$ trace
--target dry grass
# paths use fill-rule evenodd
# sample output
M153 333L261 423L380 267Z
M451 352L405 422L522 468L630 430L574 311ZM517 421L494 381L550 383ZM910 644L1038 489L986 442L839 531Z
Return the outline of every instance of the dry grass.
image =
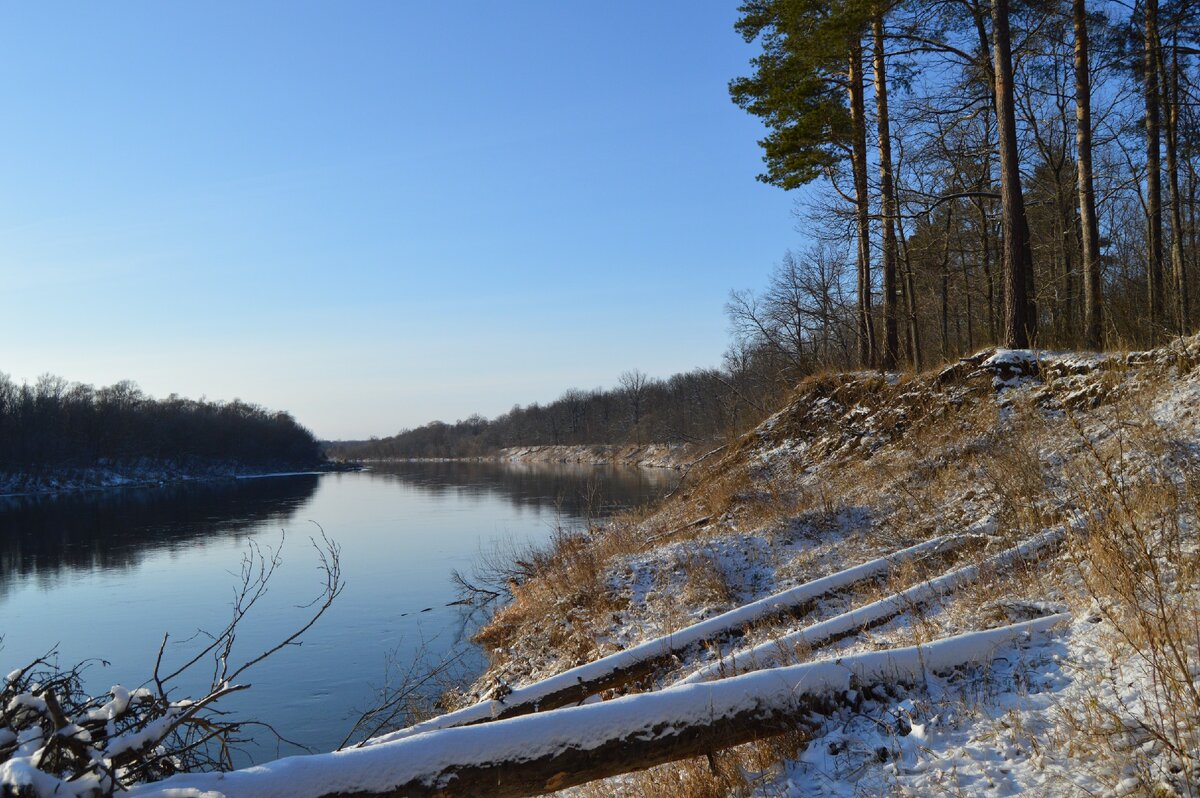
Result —
M571 795L580 798L609 798L616 793L629 798L724 798L753 795L756 788L770 783L779 774L779 766L782 761L796 758L805 748L809 740L807 733L799 728L795 731L775 736L702 757L672 763L612 780L589 784L571 791Z
M847 506L871 508L872 521L861 537L804 548L775 576L803 580L822 573L829 554L853 563L992 517L987 548L962 553L958 562L976 561L1041 531L1083 517L1062 558L1005 569L932 606L912 609L909 624L862 635L858 646L911 644L966 630L1010 623L1046 609L1041 602L1066 603L1078 614L1100 616L1113 628L1110 655L1137 671L1080 674L1098 680L1095 700L1063 708L1067 736L1051 742L1081 759L1081 768L1110 777L1113 787L1133 770L1141 794L1200 796L1200 545L1200 464L1155 424L1141 398L1160 395L1178 364L1132 370L1116 361L1089 375L1049 375L1046 383L997 402L988 377L971 376L968 368L940 381L931 373L892 385L875 377L822 375L799 386L790 405L767 432L751 433L690 475L686 487L662 508L626 515L603 529L556 537L550 549L533 557L509 604L479 635L485 645L503 650L550 646L562 668L597 655L597 640L624 602L605 580L614 560L668 542L698 541L734 528L782 538L796 518L836 518ZM800 732L724 752L577 789L572 794L691 798L748 794L755 781L805 745ZM681 559L662 568L683 577L658 587L678 586L675 616L655 618L667 629L689 622L688 609L731 606L738 597L729 577L700 544L674 548ZM944 572L953 562L907 563L882 581L857 585L844 599L855 607ZM1114 704L1111 697L1119 679L1151 685L1146 706ZM800 441L799 451L764 464L761 452ZM782 629L753 629L747 639L764 639ZM814 652L788 652L790 661L806 661Z
M599 620L612 613L622 603L606 582L606 553L589 532L558 529L546 548L528 550L524 556L514 562L514 574L509 586L512 598L475 637L476 642L493 654L493 664L501 664L516 641L525 641L533 634L567 663L577 664L593 657L597 650L596 639L600 630Z
M681 598L686 605L702 607L709 606L728 607L734 603L736 595L728 577L714 556L708 553L688 550L684 556L682 567L685 578L684 589Z
M1072 717L1081 736L1114 761L1123 761L1126 774L1132 769L1140 787L1150 794L1200 795L1200 553L1196 532L1200 517L1200 464L1152 425L1143 424L1103 448L1088 446L1094 468L1102 475L1100 488L1086 496L1084 523L1071 542L1068 556L1094 612L1108 622L1113 663L1106 688L1118 696L1118 702L1095 700ZM1150 465L1135 475L1128 474L1122 456L1129 450L1149 459ZM1131 699L1123 688L1132 681L1150 688Z

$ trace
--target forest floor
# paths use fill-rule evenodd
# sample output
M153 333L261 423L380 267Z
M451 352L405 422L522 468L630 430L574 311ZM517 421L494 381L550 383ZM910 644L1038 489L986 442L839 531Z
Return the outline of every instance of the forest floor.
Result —
M557 674L657 639L691 641L651 674L601 694L606 699L782 665L845 658L1064 613L1056 628L996 649L983 663L932 674L903 690L844 694L840 705L798 723L794 732L576 787L563 794L585 796L1037 795L1197 795L1200 786L1200 337L1149 351L1097 354L989 350L921 375L831 374L807 379L784 407L755 430L689 470L677 492L661 505L582 532L562 531L548 550L515 553L506 579L510 600L477 636L491 657L488 673L451 703L461 707L537 684ZM955 539L954 548L931 555L896 557L886 569L860 568L783 617L747 614L746 605L941 536ZM745 622L717 634L696 625L740 611ZM994 557L1032 540L1036 546Z

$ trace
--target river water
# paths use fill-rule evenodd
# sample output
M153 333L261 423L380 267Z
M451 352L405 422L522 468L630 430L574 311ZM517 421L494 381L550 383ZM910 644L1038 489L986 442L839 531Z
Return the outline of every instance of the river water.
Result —
M287 737L319 751L335 748L360 712L375 703L377 691L422 656L431 661L462 653L457 675L462 679L480 667L481 657L465 641L476 621L463 606L448 606L459 597L449 575L456 569L468 575L487 552L545 540L556 527L575 527L618 509L649 502L670 488L677 475L668 471L562 465L446 462L379 464L364 472L278 477L0 501L0 522L0 675L54 649L62 665L97 658L85 675L89 689L105 692L111 684L139 685L149 677L164 633L171 634L164 661L179 664L205 644L204 632L220 630L228 620L243 557L251 544L281 552L282 564L271 580L268 594L240 625L233 660L246 660L287 635L307 618L306 604L320 592L322 579L312 541L323 532L340 546L345 591L298 645L283 649L244 675L253 687L222 702L239 716L268 722ZM241 765L299 751L258 730L236 763ZM180 697L202 691L213 671L207 660L179 683Z

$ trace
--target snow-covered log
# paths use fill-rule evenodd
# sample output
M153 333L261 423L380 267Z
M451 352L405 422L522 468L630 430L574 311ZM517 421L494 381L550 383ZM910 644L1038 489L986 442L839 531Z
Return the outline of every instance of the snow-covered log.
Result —
M977 537L968 534L939 537L752 602L717 616L512 691L502 699L481 702L393 733L365 741L363 745L374 745L433 730L495 720L577 704L595 694L641 680L673 662L673 658L695 645L734 634L751 624L775 617L806 612L818 598L865 580L885 574L896 565L922 557L948 554L965 546Z
M717 678L723 675L777 666L786 655L801 646L813 648L833 642L855 632L881 624L910 610L943 596L1017 561L1030 559L1061 542L1065 533L1061 528L1044 532L1016 546L999 553L980 563L961 567L872 603L753 647L732 653L689 675L680 683L691 683Z
M292 757L232 773L184 775L132 789L129 798L325 798L494 796L500 798L536 795L709 752L805 726L810 715L849 700L846 692L876 685L917 684L928 675L990 660L998 651L1068 619L1064 614L1004 627L952 637L918 647L901 648L758 672L720 681L679 686L655 692L482 724L440 730L376 745L326 754Z

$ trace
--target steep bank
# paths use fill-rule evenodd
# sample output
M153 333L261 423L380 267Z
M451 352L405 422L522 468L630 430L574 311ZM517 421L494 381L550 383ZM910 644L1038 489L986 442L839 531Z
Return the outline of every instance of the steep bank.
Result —
M594 445L555 445L512 447L501 449L494 455L494 459L516 462L541 462L604 465L610 464L636 467L681 469L693 460L700 452L700 448L691 444L676 443L672 444L658 443L654 444Z
M1071 619L1052 634L999 650L994 661L928 674L921 683L865 695L851 691L780 738L775 728L764 741L574 789L572 795L704 796L731 795L975 794L985 788L1037 794L1195 794L1197 777L1200 586L1200 339L1189 339L1149 352L1088 354L987 350L941 370L915 376L860 373L817 377L802 384L784 408L728 449L691 470L677 495L648 517L627 517L585 535L562 537L553 550L515 565L508 575L509 602L477 637L491 654L491 669L456 705L494 696L492 717L510 705L504 695L550 695L553 675L597 661L660 640L693 641L643 667L626 655L615 674L595 682L602 697L669 690L672 684L796 662L825 661L1066 612ZM897 560L899 550L945 537L962 541L953 551ZM808 598L785 609L774 596L787 590ZM570 678L575 702L589 689L579 676ZM745 609L762 600L779 609L765 615ZM845 571L880 557L889 567Z

